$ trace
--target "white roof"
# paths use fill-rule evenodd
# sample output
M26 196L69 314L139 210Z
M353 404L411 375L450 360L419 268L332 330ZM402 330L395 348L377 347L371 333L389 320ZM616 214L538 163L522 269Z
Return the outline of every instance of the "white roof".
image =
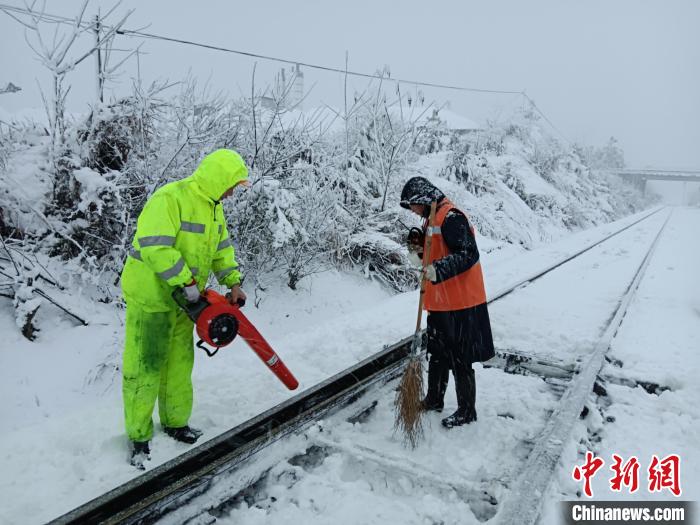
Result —
M449 130L460 131L478 130L482 128L474 121L444 107L434 106L405 106L394 105L389 107L389 112L398 117L402 115L406 121L415 121L418 126L442 125Z
M447 128L453 130L476 130L483 129L476 122L451 110L446 108L438 109L437 117L443 122L444 122Z
M340 112L333 108L321 106L323 107L315 107L302 110L296 109L286 111L280 115L281 124L287 127L295 126L302 127L310 127L313 129L324 132L334 132L344 129L344 122Z

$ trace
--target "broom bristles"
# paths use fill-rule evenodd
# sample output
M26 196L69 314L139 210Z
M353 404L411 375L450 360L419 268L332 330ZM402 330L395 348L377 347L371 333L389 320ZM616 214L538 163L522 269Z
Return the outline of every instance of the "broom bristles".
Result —
M399 385L395 401L395 429L401 432L406 443L415 448L423 433L423 426L422 422L423 412L422 400L423 396L423 369L422 361L419 356L415 356L410 359Z

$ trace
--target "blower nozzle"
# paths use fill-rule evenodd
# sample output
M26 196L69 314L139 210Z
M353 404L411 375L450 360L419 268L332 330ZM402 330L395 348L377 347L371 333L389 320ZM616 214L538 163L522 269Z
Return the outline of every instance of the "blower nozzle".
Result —
M195 324L197 333L200 338L196 346L204 350L210 357L216 354L220 348L226 346L232 342L239 333L248 345L288 389L293 390L297 388L299 383L280 358L240 309L246 302L242 300L238 300L236 305L230 304L230 295L224 296L210 289L206 289L195 302L189 302L186 298L182 289L177 288L172 295L174 300ZM205 342L216 349L212 352L204 345Z

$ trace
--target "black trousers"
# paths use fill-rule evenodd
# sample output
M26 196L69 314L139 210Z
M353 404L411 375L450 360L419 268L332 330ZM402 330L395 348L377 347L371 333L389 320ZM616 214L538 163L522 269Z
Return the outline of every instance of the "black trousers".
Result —
M449 379L449 370L451 369L454 377L456 394L459 414L465 416L476 414L475 406L476 394L475 374L470 361L464 358L463 354L458 345L453 345L445 338L444 334L432 329L429 325L428 330L427 350L429 357L427 399L427 404L442 406Z

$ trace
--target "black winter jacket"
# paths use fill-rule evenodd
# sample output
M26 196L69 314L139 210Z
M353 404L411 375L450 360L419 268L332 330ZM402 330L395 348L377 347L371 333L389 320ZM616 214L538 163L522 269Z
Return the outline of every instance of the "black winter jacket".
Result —
M487 304L483 304L461 310L442 312L429 312L427 321L429 333L428 340L428 352L452 352L458 361L464 361L469 363L485 361L493 357L495 353ZM436 272L436 282L440 283L468 270L479 261L479 250L465 214L454 208L446 215L441 228L442 236L450 251L449 255L433 262Z

